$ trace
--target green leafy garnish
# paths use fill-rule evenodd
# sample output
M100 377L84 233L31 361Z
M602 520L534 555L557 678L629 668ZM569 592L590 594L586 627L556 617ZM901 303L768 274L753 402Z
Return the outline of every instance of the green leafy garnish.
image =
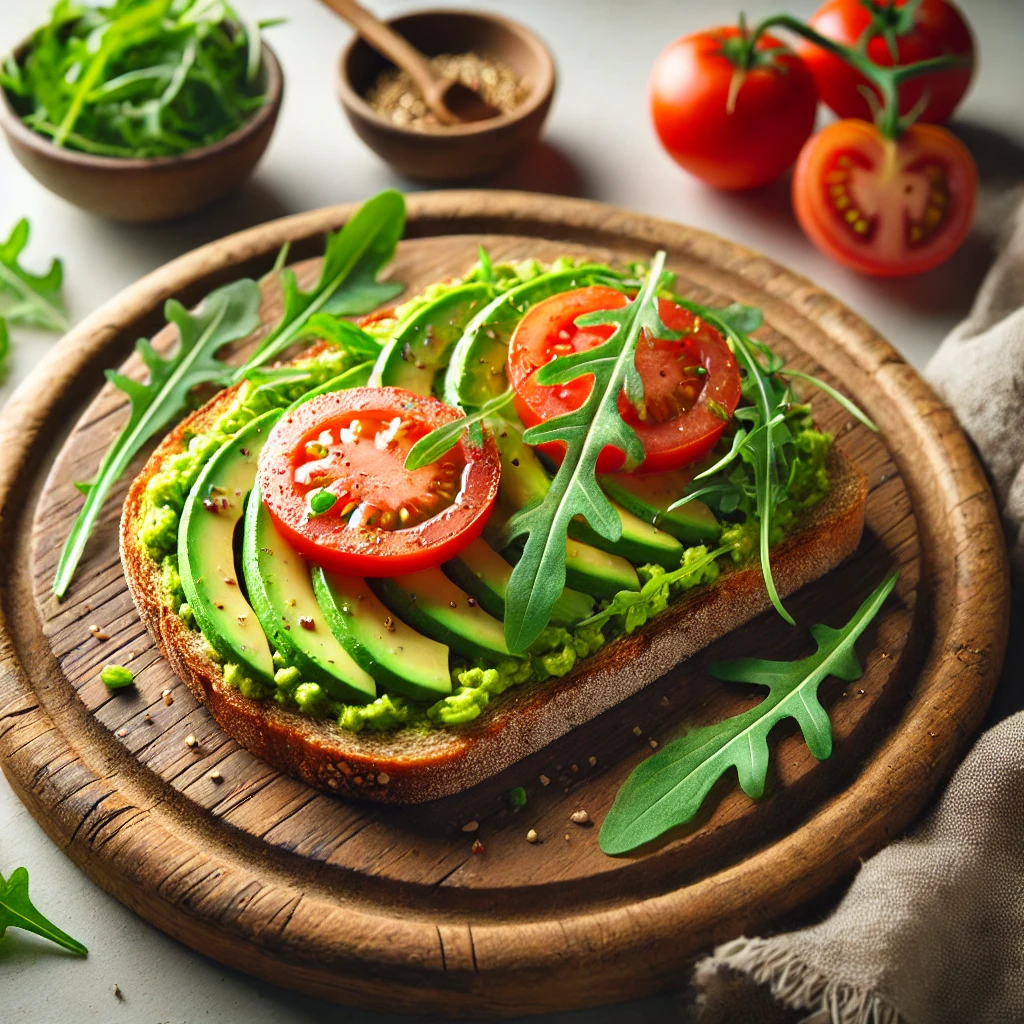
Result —
M534 642L547 624L552 608L566 582L566 532L573 517L581 514L598 534L611 542L621 538L621 519L595 479L597 458L608 444L625 453L625 469L633 468L643 460L643 447L633 428L621 418L616 404L621 390L636 409L643 410L643 386L635 364L635 347L643 330L655 337L670 339L681 337L661 323L656 300L666 254L657 253L638 297L620 309L589 313L576 319L579 325L613 325L612 337L594 348L559 357L537 370L536 381L542 385L561 384L591 373L595 380L585 403L578 409L527 429L523 440L532 445L553 441L565 442L566 454L544 498L513 514L500 531L499 545L504 548L525 535L524 550L511 575L506 596L505 637L510 653L522 653Z
M61 297L63 274L61 260L53 259L47 272L39 276L21 267L20 258L29 240L30 226L26 218L16 224L7 240L0 245L0 315L10 323L58 332L66 331L69 325Z
M52 589L59 600L66 594L90 533L110 489L122 475L133 457L154 434L168 426L184 407L191 389L200 383L226 384L232 369L216 359L216 352L227 343L245 338L259 327L260 290L254 280L244 279L216 289L191 313L175 299L165 304L166 319L178 327L179 343L173 354L162 358L145 338L138 341L135 348L150 373L148 383L141 383L109 369L106 378L127 395L131 405L130 419L102 460L97 476L91 483L78 486L87 496L62 551Z
M770 555L775 510L787 497L787 483L791 468L793 435L787 421L797 405L790 384L781 373L785 362L764 343L749 336L764 323L759 309L738 304L716 310L674 295L673 300L707 322L725 336L743 372L743 397L751 404L738 408L734 415L739 424L728 452L711 467L696 476L682 497L669 508L675 509L694 499L717 499L718 510L726 514L747 504L748 473L732 470L739 459L748 464L753 473L753 506L749 511L759 523L759 555L765 586L773 606L790 625L794 621L781 603L772 575ZM826 392L872 430L878 429L855 405L824 382L794 370L785 375L803 378Z
M267 335L246 363L235 372L234 381L242 380L254 368L272 360L297 341L310 335L310 323L316 314L330 314L337 317L366 313L399 294L404 286L397 282L381 282L376 279L393 257L396 246L404 231L405 205L402 195L395 190L386 190L364 203L341 230L328 236L319 280L310 292L302 292L293 269L280 270L285 311L278 326ZM323 321L318 321L322 330L325 325ZM373 354L380 350L376 345Z
M484 403L480 408L464 417L436 428L417 441L410 450L405 460L405 469L412 471L434 463L455 446L465 432L474 425L494 416L514 398L514 391L510 388L500 395Z
M788 718L796 718L811 754L820 761L830 756L832 749L831 722L817 695L820 684L830 675L851 683L863 674L853 646L880 609L899 578L896 570L889 574L840 630L819 623L809 629L818 647L815 653L792 663L749 658L712 665L709 672L718 679L768 687L768 696L753 709L713 725L699 728L674 741L637 767L622 786L600 830L600 847L609 855L623 854L657 838L670 829L693 819L712 787L728 769L735 766L742 791L755 800L763 796L769 760L768 737L774 725Z
M382 346L378 340L355 324L329 313L316 313L310 316L302 328L290 343L313 340L325 341L345 349L360 360L374 360L379 356Z
M10 926L29 931L80 955L86 955L88 951L85 946L57 927L39 912L32 903L29 896L29 876L27 870L22 867L16 869L6 881L0 875L0 940Z
M525 806L528 801L528 797L527 792L524 787L520 786L512 789L508 795L508 801L511 806L516 808Z
M24 124L53 140L53 144L101 156L145 158L172 156L215 143L237 130L265 101L265 86L260 79L262 56L260 25L246 25L225 0L116 0L107 6L89 6L69 0L57 0L48 23L35 31L23 62L7 59L0 80Z

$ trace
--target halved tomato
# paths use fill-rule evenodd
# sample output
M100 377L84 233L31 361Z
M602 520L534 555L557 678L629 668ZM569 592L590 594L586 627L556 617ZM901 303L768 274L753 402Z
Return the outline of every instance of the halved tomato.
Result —
M885 139L875 125L852 118L832 123L809 140L800 154L794 174L792 192L795 213L805 233L821 251L856 270L879 276L897 276L923 272L936 266L955 252L968 235L973 218L977 188L977 172L972 156L963 143L944 128L923 124L912 125L897 140Z
M721 436L740 399L741 383L737 365L723 337L676 303L659 299L659 313L666 327L684 334L680 340L656 339L644 334L638 343L634 360L644 386L645 415L642 419L621 392L618 401L619 415L634 428L644 448L644 461L635 469L650 472L676 468L703 458ZM611 337L611 326L579 327L574 323L581 314L623 307L630 299L611 288L593 286L558 294L532 307L521 320L509 345L508 371L520 417L528 427L579 408L585 402L594 383L590 374L561 385L540 385L534 380L537 369L561 355L592 348ZM598 459L597 472L612 472L623 465L624 453L608 445ZM537 446L556 461L561 461L565 446L559 441Z
M265 506L285 539L309 561L334 571L367 577L394 576L430 568L450 559L479 536L493 508L497 494L501 466L492 439L477 447L467 436L438 462L411 472L404 467L411 445L435 428L458 418L461 414L437 400L396 388L363 387L315 396L283 417L271 431L258 462L258 483Z

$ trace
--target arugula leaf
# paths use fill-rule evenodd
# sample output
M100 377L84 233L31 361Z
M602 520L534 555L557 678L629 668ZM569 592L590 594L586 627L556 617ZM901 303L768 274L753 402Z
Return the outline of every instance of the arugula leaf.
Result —
M662 323L657 311L657 291L666 254L660 251L652 262L648 276L637 298L620 309L596 312L577 319L577 323L614 325L611 338L592 349L556 358L536 371L538 384L561 384L588 374L595 379L585 403L578 409L527 429L523 440L534 445L555 440L564 442L567 451L544 498L514 513L499 531L502 549L524 535L526 543L510 578L506 595L505 636L510 653L526 651L547 624L551 610L565 584L566 529L575 515L582 515L599 535L614 542L621 536L621 519L596 481L597 458L608 444L625 453L625 469L637 466L643 458L643 447L634 430L620 416L617 406L618 394L625 386L631 402L642 408L644 390L635 366L635 347L643 330L659 338L679 338Z
M412 471L434 463L455 446L466 430L496 414L512 400L514 392L511 387L501 394L487 402L477 410L465 416L436 428L417 441L410 450L405 461L405 469Z
M849 399L830 385L816 377L800 371L790 369L785 371L787 377L791 378L795 377L807 381L829 396L866 427L877 434L880 430L873 421Z
M9 927L16 927L36 934L77 954L86 955L88 951L85 946L57 927L39 912L31 902L28 889L29 877L27 870L22 867L16 869L6 882L0 874L0 940Z
M307 333L309 321L317 313L331 314L336 317L365 313L398 295L405 287L399 282L378 282L377 276L391 260L405 226L405 203L401 193L387 189L364 203L341 230L328 236L319 280L311 291L303 292L299 287L295 272L289 268L281 270L284 305L284 313L277 327L269 333L246 363L235 372L234 382L245 378L252 369L275 358Z
M259 31L269 23L246 24L225 0L116 0L104 6L62 2L55 5L49 22L37 30L21 63L9 58L0 73L0 81L24 123L60 146L103 155L146 158L175 155L217 142L236 130L265 102L265 87L260 74L264 62Z
M360 360L375 359L379 356L382 346L378 340L355 324L328 313L316 313L311 315L299 333L292 339L292 343L310 340L319 340L326 341L348 352Z
M788 718L796 718L811 753L820 760L831 756L832 734L829 717L818 699L818 686L829 676L852 682L863 674L853 646L881 608L899 578L896 570L889 574L840 630L819 624L809 628L818 648L815 653L792 663L749 658L712 665L709 672L717 679L766 686L770 692L760 704L745 713L687 733L638 766L622 786L600 830L600 847L609 855L626 853L693 819L710 790L728 769L735 766L742 791L755 800L763 795L769 759L768 737L775 724Z
M60 295L63 277L61 260L53 259L48 271L42 275L32 274L20 265L20 257L29 240L30 228L28 220L23 218L16 224L7 240L0 245L0 315L11 324L18 324L58 332L66 331L69 325Z
M130 419L104 457L94 482L78 486L87 497L62 550L52 589L59 600L66 594L90 533L110 489L122 475L133 457L154 434L168 426L184 407L190 390L200 383L227 384L232 369L216 359L216 353L223 345L246 337L259 327L260 290L256 282L248 278L220 287L205 298L192 314L174 299L165 304L166 319L178 327L179 343L173 355L161 358L147 339L140 339L135 347L150 373L148 383L141 383L109 369L106 378L128 396L131 406Z

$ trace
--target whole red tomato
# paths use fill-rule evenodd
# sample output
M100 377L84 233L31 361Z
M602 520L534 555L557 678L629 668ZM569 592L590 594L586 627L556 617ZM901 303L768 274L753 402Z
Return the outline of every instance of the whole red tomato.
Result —
M871 23L873 14L886 29L868 42L867 53L878 64L890 66L894 63L889 44L894 43L900 65L951 54L969 58L971 63L963 67L914 78L900 86L900 113L907 114L927 95L927 103L919 119L927 122L942 123L949 118L967 90L973 73L974 47L969 27L957 7L948 0L923 0L919 6L908 5L908 0L868 0L870 7L862 0L828 0L809 20L809 24L820 34L848 46L854 46ZM872 106L861 90L869 86L865 79L837 57L808 41L802 39L797 50L813 74L821 99L841 117L872 120Z
M679 165L715 188L738 190L769 184L791 166L814 127L817 96L812 76L802 61L779 41L766 35L758 39L751 68L744 70L738 65L742 39L739 29L730 26L702 31L676 40L657 57L649 81L649 103L656 131L665 149Z
M969 151L950 131L936 125L914 124L896 140L886 139L873 123L850 118L830 124L806 144L799 157L793 177L793 206L803 231L821 251L856 270L879 276L898 276L926 271L947 259L965 240L972 222L977 188L977 171Z

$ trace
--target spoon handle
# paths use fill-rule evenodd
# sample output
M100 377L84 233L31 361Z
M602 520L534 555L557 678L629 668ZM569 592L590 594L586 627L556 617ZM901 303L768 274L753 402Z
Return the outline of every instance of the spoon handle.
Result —
M428 106L443 124L457 120L439 99L439 85L445 84L434 71L425 57L403 37L354 0L321 0L324 4L353 26L361 37L380 53L388 58L401 69L407 72L421 91Z

